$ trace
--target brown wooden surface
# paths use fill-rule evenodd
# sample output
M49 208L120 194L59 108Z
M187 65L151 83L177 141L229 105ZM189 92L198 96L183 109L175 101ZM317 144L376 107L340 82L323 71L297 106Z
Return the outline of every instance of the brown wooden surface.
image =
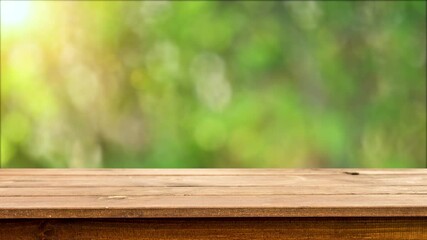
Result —
M90 169L0 169L0 218L132 218L239 217L379 217L383 216L394 217L416 216L427 217L427 169L398 169L394 170L374 169L227 169Z
M242 218L238 219L230 218L210 219L200 218L198 219L73 219L51 220L0 220L0 240L32 240L36 239L51 240L57 239L76 240L88 240L125 239L129 240L144 239L173 239L177 240L190 239L208 240L213 239L255 239L314 240L360 240L364 239L377 240L427 240L427 218L299 218Z

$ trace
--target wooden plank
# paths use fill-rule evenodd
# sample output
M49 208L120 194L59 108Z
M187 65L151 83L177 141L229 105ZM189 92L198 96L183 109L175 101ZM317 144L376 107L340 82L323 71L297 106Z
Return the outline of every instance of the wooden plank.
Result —
M427 174L427 169L357 169L353 168L341 169L334 168L298 169L271 169L265 168L241 169L235 168L233 169L0 169L0 176L5 176L28 175L26 176L47 175L52 176L57 175L62 176L66 175L77 176L88 175L93 176L97 175L112 176L151 176L155 175L166 176L206 176L210 175L215 176L235 176L248 175L255 176L259 175L263 176L280 175L340 175L344 174L373 175L380 175L384 174L389 175L400 175Z
M114 208L92 209L6 209L0 210L0 219L66 219L83 218L88 219L111 218L133 219L136 218L228 218L251 218L258 217L262 218L269 217L316 217L320 218L329 217L365 217L369 216L374 217L423 217L427 216L425 207L403 207L375 208L357 207L349 209L345 208L333 207L335 208L301 208L297 209L287 208L241 208L237 209L227 208L184 208L168 209L160 208L138 209L112 209Z
M133 217L259 217L332 216L427 216L427 195L312 195L308 196L300 195L279 195L277 196L161 196L108 196L100 197L86 196L64 197L55 196L45 197L0 197L0 218L84 218L88 217L97 218L122 217L126 218Z
M349 240L360 239L383 240L423 240L427 239L427 218L293 218L254 218L250 219L234 218L222 219L217 219L111 219L107 220L103 219L97 220L90 219L38 220L0 220L0 239L5 240L61 239L97 240L113 239L136 240L143 239L147 240L154 239L158 240L167 239L183 240L190 239L208 240L215 239L249 239L318 240L332 239Z
M266 196L273 195L427 195L427 186L377 186L375 185L367 187L364 185L343 186L334 188L327 186L288 186L284 185L279 187L264 187L266 186L256 187L97 187L40 187L28 187L12 188L8 187L4 188L0 188L0 196L7 197L32 196L109 196L115 195L124 196L255 196L262 195Z
M309 217L320 216L324 217L353 216L427 216L427 172L414 169L406 171L398 170L393 174L394 170L370 170L369 174L359 169L348 170L340 169L313 170L303 169L269 169L265 170L247 169L217 169L194 170L188 169L176 170L176 176L172 170L155 169L143 170L60 170L35 170L36 174L30 175L28 170L2 170L0 176L0 218L55 218L150 217L284 217L305 216ZM106 175L90 175L91 171ZM79 173L74 175L69 172Z
M202 176L198 175L194 176L97 176L52 176L48 175L32 176L0 176L0 187L39 187L43 186L47 187L94 187L109 186L113 187L130 186L150 187L159 186L181 187L214 186L218 187L235 186L282 186L286 185L305 186L317 186L322 185L332 187L355 185L363 185L370 186L374 185L389 186L427 186L427 174L409 175L349 175L345 174L339 175L286 175L261 176L249 176L245 175L239 176Z

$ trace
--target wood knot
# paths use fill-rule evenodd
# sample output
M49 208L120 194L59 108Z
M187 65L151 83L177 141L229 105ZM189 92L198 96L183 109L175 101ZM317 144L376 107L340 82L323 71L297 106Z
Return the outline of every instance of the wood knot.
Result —
M51 225L49 221L42 221L38 227L38 239L43 240L47 240L52 239L54 232L53 226Z
M352 175L360 175L360 173L356 172L349 172L348 171L344 172L345 174Z

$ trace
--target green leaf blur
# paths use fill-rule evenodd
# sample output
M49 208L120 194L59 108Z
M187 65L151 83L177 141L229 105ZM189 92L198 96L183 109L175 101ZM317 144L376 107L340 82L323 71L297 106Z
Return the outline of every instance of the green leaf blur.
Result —
M16 3L1 0L1 167L8 167L245 167L424 167L426 162L426 1L146 1L35 1Z

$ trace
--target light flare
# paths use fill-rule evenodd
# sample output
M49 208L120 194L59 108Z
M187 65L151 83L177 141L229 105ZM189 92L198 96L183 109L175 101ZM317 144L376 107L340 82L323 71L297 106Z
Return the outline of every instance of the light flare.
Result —
M32 7L32 3L29 1L6 0L1 0L0 2L1 16L0 21L1 19L1 28L6 27L4 28L11 27L16 27L21 26L28 22Z

